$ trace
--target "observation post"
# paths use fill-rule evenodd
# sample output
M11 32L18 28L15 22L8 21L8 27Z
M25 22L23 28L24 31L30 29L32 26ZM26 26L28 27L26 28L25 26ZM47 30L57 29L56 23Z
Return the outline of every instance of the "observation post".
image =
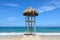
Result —
M25 17L25 25L27 28L26 32L28 32L24 34L26 35L31 35L36 33L36 22L35 17L38 16L38 12L34 9L30 7L24 11L23 14Z

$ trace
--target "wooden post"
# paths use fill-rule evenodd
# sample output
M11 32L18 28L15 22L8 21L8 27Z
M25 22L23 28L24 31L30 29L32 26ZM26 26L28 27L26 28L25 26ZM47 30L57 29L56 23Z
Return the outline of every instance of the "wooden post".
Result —
M31 31L33 31L32 28L32 15L31 18ZM31 33L32 35L32 32Z
M35 15L34 18L34 35L36 32L36 26Z
M28 27L28 35L30 31L29 28L29 15L28 17L28 21L27 19Z

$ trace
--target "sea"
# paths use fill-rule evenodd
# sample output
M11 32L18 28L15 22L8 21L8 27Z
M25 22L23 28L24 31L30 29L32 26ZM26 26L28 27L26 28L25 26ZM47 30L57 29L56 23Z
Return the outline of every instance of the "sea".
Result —
M19 35L25 33L27 29L26 27L0 27L0 35ZM60 35L60 27L36 27L36 32L37 34L46 35Z

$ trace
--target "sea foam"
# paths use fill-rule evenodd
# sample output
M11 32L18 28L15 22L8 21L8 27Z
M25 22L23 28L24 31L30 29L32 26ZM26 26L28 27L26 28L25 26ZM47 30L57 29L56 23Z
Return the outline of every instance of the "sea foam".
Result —
M60 35L60 33L37 33L35 34L42 35Z
M17 33L11 32L13 33L0 33L0 35L21 35L25 33Z
M17 33L17 32L6 33L4 32L5 33L0 33L0 37L2 35L24 35L24 33L20 32ZM60 33L35 33L38 35L60 35Z

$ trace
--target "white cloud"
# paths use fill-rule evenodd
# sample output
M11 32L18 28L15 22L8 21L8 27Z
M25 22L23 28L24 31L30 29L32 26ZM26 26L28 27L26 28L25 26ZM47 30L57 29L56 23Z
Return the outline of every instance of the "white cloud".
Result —
M8 21L16 21L17 19L17 17L8 17Z
M1 5L13 7L19 7L20 5L12 3L7 3L5 4L0 4Z
M55 5L57 6L55 7L60 7L60 0L54 0L51 2Z
M45 6L43 7L39 7L41 8L37 9L40 13L47 11L53 10L57 8L53 6Z
M38 12L41 13L48 11L51 11L57 8L60 8L60 0L53 0L45 4L39 8L37 8Z

